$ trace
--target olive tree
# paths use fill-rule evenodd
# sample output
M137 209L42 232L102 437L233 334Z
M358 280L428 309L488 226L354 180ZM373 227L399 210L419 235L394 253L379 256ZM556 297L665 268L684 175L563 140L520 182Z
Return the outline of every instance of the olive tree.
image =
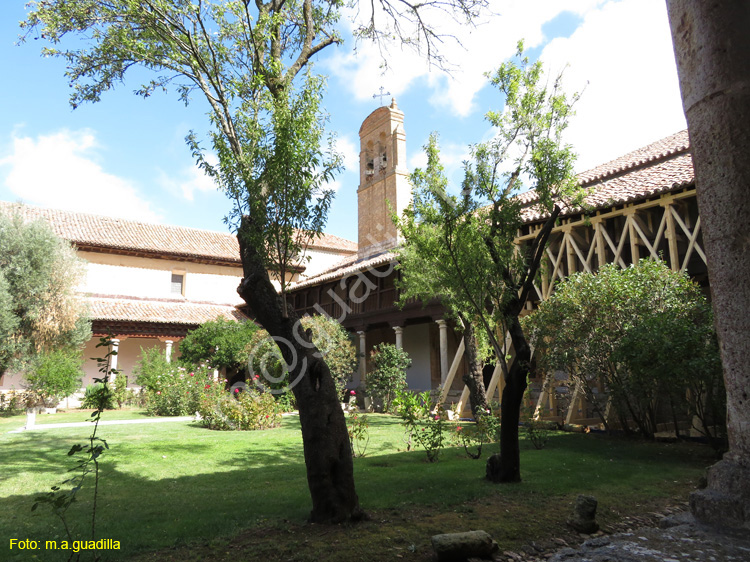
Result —
M34 368L39 355L58 350L78 349L90 336L90 323L85 316L85 305L75 292L84 270L83 262L76 255L70 244L58 237L45 221L39 220L25 222L21 207L0 212L0 375L9 370L25 372Z

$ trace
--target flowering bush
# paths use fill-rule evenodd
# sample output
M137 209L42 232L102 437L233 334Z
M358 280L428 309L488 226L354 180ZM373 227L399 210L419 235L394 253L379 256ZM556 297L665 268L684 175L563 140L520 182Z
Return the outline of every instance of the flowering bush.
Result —
M434 413L429 390L420 394L407 391L401 391L396 396L394 404L397 415L402 418L402 423L406 429L407 450L411 449L412 443L418 444L424 448L429 462L436 462L444 444L445 419L442 404L438 403L434 405Z
M493 414L491 410L487 410L478 412L476 421L459 423L456 427L453 436L454 441L459 445L463 446L467 455L473 459L481 458L482 448L485 443L490 443L498 440L500 421L498 417Z
M231 394L224 391L219 392L209 389L201 398L198 411L203 425L210 429L221 430L247 430L266 429L279 426L281 417L273 395L269 393L261 393L254 390L241 391L237 389Z
M365 414L351 413L349 417L348 431L351 447L353 457L361 457L365 456L365 452L369 441L369 422Z
M171 367L162 373L153 375L149 380L149 385L145 391L147 412L151 415L168 416L178 416L191 415L198 411L201 399L213 386L223 391L223 384L215 383L213 379L213 373L206 367L202 366L191 370L181 367Z

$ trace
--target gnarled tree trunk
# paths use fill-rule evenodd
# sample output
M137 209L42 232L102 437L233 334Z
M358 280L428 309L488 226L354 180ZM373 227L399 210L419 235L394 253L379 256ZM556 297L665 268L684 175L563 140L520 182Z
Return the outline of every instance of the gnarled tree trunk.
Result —
M283 316L281 299L271 283L261 257L254 248L243 241L243 231L252 227L250 219L243 218L238 234L244 277L238 289L239 294L248 304L257 320L277 342L286 363L290 366L289 375L299 410L308 483L312 500L310 520L314 522L335 523L361 519L364 515L360 507L354 484L352 453L345 420L336 391L334 382L326 363L320 357L292 310Z

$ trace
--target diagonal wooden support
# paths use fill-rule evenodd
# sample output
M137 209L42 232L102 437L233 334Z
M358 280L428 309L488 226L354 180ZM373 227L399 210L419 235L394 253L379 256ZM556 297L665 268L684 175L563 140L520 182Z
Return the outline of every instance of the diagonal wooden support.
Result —
M443 387L443 392L442 403L446 402L448 394L448 391L451 387L460 363L463 357L465 349L464 341L462 336L444 384Z

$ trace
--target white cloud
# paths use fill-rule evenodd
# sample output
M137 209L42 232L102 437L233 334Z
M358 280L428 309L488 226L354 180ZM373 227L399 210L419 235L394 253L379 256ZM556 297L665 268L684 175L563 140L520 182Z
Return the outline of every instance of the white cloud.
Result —
M546 45L540 58L552 69L559 69L568 64L564 80L569 91L585 89L566 137L580 153L577 170L585 170L685 128L685 124L665 4L651 0L624 0L609 3L587 14L582 25L568 38L557 38Z
M543 46L541 58L548 68L559 70L567 63L565 82L568 91L585 90L566 136L580 154L577 169L584 170L675 132L685 127L665 4L651 0L509 0L494 8L499 12L477 27L453 27L466 50L455 44L445 43L443 53L458 66L451 76L427 67L424 58L413 52L394 47L388 59L389 69L382 74L380 53L371 44L361 43L356 53L337 51L326 63L330 72L340 78L357 100L369 100L382 84L397 98L410 88L423 87L426 101L432 106L459 116L469 115L474 110L476 94L486 83L483 73L494 68L514 54L517 39L524 38L528 49ZM569 38L546 37L544 25L564 12L571 12L583 20ZM411 160L411 165L425 165L416 154Z
M336 151L342 155L344 168L348 172L353 172L358 175L359 167L359 152L358 143L352 140L350 136L346 135L339 135L336 140Z
M6 188L26 203L55 208L115 216L159 223L160 217L140 195L135 185L129 181L106 172L96 160L97 141L94 132L87 130L75 131L63 130L56 133L35 137L13 136L10 153L0 159L0 169L8 169L4 183Z
M474 110L474 97L487 81L483 73L492 70L514 54L518 39L525 39L527 48L537 46L545 41L542 26L563 12L570 12L582 16L595 8L603 0L539 0L533 1L511 0L503 3L501 11L475 27L467 25L459 26L444 13L438 12L432 23L454 35L460 43L447 39L441 46L441 54L455 66L450 75L437 69L428 67L424 56L409 49L394 46L386 56L388 67L384 73L382 66L382 55L373 44L361 42L355 52L336 51L325 64L331 73L341 78L358 100L368 100L383 84L395 98L418 83L429 89L428 102L434 106L448 109L461 116L466 116Z
M172 193L180 193L188 202L194 202L194 197L196 192L203 193L211 193L217 191L217 186L211 178L200 168L196 164L185 168L176 175L167 173L163 170L159 170L159 184L168 191ZM218 163L218 159L213 154L207 154L206 158L210 164L214 165Z

